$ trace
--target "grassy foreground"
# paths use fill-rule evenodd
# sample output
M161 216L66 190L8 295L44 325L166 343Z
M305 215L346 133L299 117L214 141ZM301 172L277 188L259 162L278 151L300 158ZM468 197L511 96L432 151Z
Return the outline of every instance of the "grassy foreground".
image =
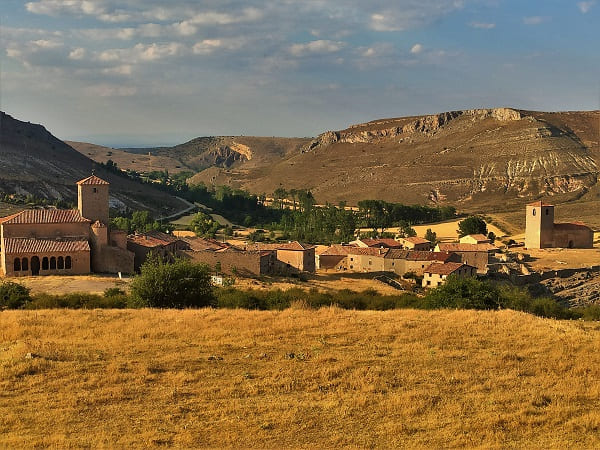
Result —
M0 312L0 447L47 446L118 446L307 447L371 446L600 448L600 324L575 321L556 321L510 311L348 311L334 308L315 310L254 311L238 310L53 310Z

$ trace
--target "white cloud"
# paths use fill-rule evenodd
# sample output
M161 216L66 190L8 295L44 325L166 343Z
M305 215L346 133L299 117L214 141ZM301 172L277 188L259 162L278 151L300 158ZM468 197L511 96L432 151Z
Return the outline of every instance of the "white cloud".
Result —
M423 50L423 45L418 43L414 45L413 45L410 51L413 54L418 54L422 52Z
M134 86L126 86L110 84L100 84L89 86L86 90L89 95L103 97L127 97L135 95L137 92L137 88Z
M522 22L526 25L538 25L548 20L548 18L543 16L532 16L528 17L524 17Z
M596 4L596 0L591 0L593 1L582 1L577 3L578 8L579 8L582 13L585 14L590 11L592 7Z
M289 49L290 53L295 56L300 56L308 54L317 54L332 53L340 51L344 47L344 43L340 41L322 40L317 40L301 44L299 43L291 45Z
M73 60L82 60L86 55L86 50L80 47L73 50L69 53L69 58Z
M62 42L59 42L45 39L42 39L33 41L30 42L36 46L36 47L46 49L51 49L60 47L63 45Z
M221 40L217 39L207 39L196 43L192 48L193 54L209 54L220 47L222 44Z
M495 23L475 22L471 22L469 25L470 27L480 29L491 29L495 28L496 24Z

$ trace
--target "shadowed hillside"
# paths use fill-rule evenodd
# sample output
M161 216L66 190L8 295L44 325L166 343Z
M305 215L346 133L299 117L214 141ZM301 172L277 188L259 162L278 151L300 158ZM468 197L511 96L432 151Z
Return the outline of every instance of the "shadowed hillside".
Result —
M97 175L111 182L111 206L119 208L125 205L133 209L147 209L159 214L184 209L185 205L177 199L153 188L99 169L94 161L83 155L48 132L43 126L17 120L2 112L0 118L0 191L29 195L49 199L64 199L74 201L76 197L75 182L90 175L91 171L95 169Z

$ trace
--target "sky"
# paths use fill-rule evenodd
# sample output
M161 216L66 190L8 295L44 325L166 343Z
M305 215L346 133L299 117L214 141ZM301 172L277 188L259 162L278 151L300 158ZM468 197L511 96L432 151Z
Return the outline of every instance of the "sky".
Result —
M79 140L115 147L169 145L208 135L315 136L321 133L380 118L436 113L451 110L502 106L549 111L600 109L600 0L579 1L559 0L291 0L2 0L0 10L0 109L20 120L40 123L61 139Z

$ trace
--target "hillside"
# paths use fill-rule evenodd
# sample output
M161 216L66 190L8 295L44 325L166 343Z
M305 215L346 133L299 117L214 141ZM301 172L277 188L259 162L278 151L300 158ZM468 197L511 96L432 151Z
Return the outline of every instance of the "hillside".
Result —
M600 444L600 331L595 323L548 320L510 311L348 311L326 308L315 311L292 309L280 311L209 310L76 310L4 311L0 315L0 447L148 447L343 448L598 448Z
M148 209L160 215L183 209L187 206L177 199L156 189L99 169L94 161L78 152L71 147L48 132L43 126L20 121L2 112L0 116L0 191L25 195L29 194L46 199L64 199L76 201L76 191L75 182L89 175L94 168L97 175L111 182L111 206L118 208L125 205L133 209Z

